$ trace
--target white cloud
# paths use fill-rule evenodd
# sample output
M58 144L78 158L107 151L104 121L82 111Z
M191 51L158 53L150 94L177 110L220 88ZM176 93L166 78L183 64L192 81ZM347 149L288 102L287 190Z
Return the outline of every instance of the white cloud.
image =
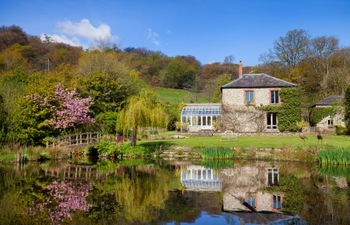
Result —
M82 46L78 38L75 37L69 38L64 35L54 34L42 34L40 37L41 40L44 41L46 40L46 36L49 37L50 41L58 43L64 43L73 46Z
M113 38L117 38L112 35L110 26L106 24L103 23L96 27L92 25L88 19L83 19L79 22L75 23L71 21L67 20L68 21L59 22L57 25L60 30L64 33L71 36L76 36L88 39L91 43L95 45L98 44L107 44L111 42Z
M147 39L151 41L154 45L159 46L160 46L159 35L156 31L155 33L150 27L148 30L147 37Z
M56 42L60 42L72 45L73 46L82 46L84 47L89 46L95 48L102 48L110 45L112 41L117 41L118 37L112 35L110 26L103 23L97 26L92 25L88 19L83 19L79 22L73 22L69 20L59 22L56 24L59 34L47 34L51 39L51 41ZM43 40L45 39L45 35L41 35L41 39Z

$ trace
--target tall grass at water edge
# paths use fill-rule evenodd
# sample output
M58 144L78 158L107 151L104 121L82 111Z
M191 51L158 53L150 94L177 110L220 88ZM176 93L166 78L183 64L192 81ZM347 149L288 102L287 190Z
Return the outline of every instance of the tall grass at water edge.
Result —
M323 149L321 149L318 155L318 159L321 164L324 165L350 165L350 150L349 148L333 147L326 147Z
M200 150L200 153L204 159L226 159L233 158L234 156L234 152L232 149L224 147L204 147L204 148Z

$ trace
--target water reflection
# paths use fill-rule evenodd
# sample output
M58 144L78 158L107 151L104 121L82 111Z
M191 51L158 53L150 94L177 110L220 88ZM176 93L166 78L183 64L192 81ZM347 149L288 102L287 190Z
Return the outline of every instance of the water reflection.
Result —
M101 160L94 164L76 164L65 162L48 162L44 164L10 165L0 165L0 224L150 224L265 224L307 224L346 224L350 224L349 180L347 176L339 176L339 174L350 174L348 169L321 168L311 167L305 164L297 164L258 162L227 162L220 166L220 162L207 162L203 163L177 162L170 163L140 160L129 160L114 162ZM216 165L212 169L209 165Z

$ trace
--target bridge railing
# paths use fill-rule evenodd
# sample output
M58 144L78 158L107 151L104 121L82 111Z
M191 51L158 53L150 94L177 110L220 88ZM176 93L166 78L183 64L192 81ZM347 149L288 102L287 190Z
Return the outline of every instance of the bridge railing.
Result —
M46 143L46 147L72 147L82 145L86 145L99 143L102 137L102 133L92 132L86 132L84 133L80 133L67 135L62 137L59 137L54 139L49 142L48 140Z

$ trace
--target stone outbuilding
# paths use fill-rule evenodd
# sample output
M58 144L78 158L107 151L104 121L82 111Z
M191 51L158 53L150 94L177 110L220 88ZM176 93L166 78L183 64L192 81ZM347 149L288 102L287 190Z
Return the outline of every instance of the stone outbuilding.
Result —
M324 112L319 115L322 115L322 118L318 119L317 123L314 125L318 128L324 131L334 131L335 127L338 126L345 127L345 121L344 108L342 105L344 98L343 96L329 96L318 102L313 106L312 111L313 117L316 117L317 111L322 111Z

